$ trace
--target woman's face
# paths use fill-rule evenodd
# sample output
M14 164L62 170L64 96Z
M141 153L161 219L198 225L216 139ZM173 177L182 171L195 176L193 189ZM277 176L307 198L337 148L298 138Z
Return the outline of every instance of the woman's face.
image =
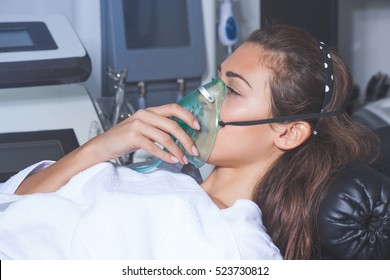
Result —
M223 122L255 120L271 118L271 99L267 84L270 77L270 73L268 69L259 63L263 51L260 47L250 43L245 43L240 47L219 66L219 76L226 84L228 91L221 109L221 118ZM246 126L226 126L220 129L213 151L208 162L212 165L233 167L245 164L250 164L262 159L271 151L272 141L272 130L269 124L264 125Z

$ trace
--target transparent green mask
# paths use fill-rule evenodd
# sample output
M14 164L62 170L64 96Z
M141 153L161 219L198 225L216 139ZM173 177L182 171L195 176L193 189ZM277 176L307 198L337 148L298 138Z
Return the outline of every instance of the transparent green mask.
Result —
M199 155L195 157L187 153L187 152L179 142L178 144L190 162L198 168L204 165L207 161L213 149L218 132L220 128L219 121L220 123L220 110L226 94L226 85L221 79L215 78L210 82L192 91L179 101L178 104L191 112L197 119L201 127L199 131L193 129L179 119L173 118L192 139L199 152Z
M192 113L197 119L201 128L199 131L193 129L181 120L174 117L172 119L177 122L184 131L190 136L199 152L199 155L195 157L189 154L179 142L177 143L188 159L195 167L199 168L205 164L212 152L218 132L220 128L220 110L226 94L226 84L219 78L215 78L210 82L197 88L189 93L177 103ZM157 166L162 160L158 160L149 165L141 167L134 167L133 169L140 172L146 172ZM177 140L173 137L175 141Z

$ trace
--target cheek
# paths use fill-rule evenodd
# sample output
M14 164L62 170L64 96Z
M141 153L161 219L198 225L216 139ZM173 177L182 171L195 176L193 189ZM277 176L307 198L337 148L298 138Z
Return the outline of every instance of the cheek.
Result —
M219 158L223 157L226 153L227 149L227 147L231 147L233 153L236 148L236 145L234 145L234 141L232 141L232 137L229 132L230 131L226 128L220 128L222 129L218 132L216 140L213 151L212 152L212 156Z
M240 121L251 120L264 119L270 117L270 106L267 102L263 100L263 101L258 98L227 97L224 101L221 107L221 119L226 122L231 121Z
M248 110L246 106L244 105L239 104L239 102L233 100L234 98L235 97L231 98L227 97L224 101L221 108L221 119L224 121L238 121L248 114Z
M270 149L271 141L270 137L265 136L269 133L268 125L260 127L229 127L221 128L217 136L214 148L209 160L209 163L219 166L235 166L259 160L266 152L266 151Z

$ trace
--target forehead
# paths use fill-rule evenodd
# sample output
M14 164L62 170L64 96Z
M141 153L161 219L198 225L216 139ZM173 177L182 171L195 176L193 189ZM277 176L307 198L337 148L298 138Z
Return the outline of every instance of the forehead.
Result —
M274 71L280 71L285 67L286 63L286 56L283 52L279 52L274 50L268 50L264 49L261 45L251 42L246 42L233 52L233 54L226 59L221 65L232 66L232 64L236 64L237 66L250 68L253 70L257 70L253 68L263 67L266 68L271 72Z
M224 66L230 66L230 67L235 64L238 64L243 66L252 67L256 67L260 59L259 59L262 55L261 48L258 46L252 43L245 43L239 47L221 64L222 68L224 68Z
M247 79L251 84L260 86L260 87L264 88L264 86L268 81L270 77L271 72L267 62L267 55L265 51L259 46L255 44L251 43L244 43L229 56L221 65L221 75L228 71L232 71L239 74Z

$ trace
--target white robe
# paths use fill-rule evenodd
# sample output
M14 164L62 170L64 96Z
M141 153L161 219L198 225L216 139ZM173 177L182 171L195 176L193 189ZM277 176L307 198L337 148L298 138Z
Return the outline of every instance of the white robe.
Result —
M42 162L27 168L8 180L0 189L0 258L21 259L281 259L280 254L262 224L260 210L254 202L247 200L238 200L232 207L222 210L217 207L203 189L190 176L159 170L146 174L139 173L125 167L116 166L111 163L98 164L76 175L64 186L56 192L47 194L15 195L13 193L26 176L47 166L51 162Z

